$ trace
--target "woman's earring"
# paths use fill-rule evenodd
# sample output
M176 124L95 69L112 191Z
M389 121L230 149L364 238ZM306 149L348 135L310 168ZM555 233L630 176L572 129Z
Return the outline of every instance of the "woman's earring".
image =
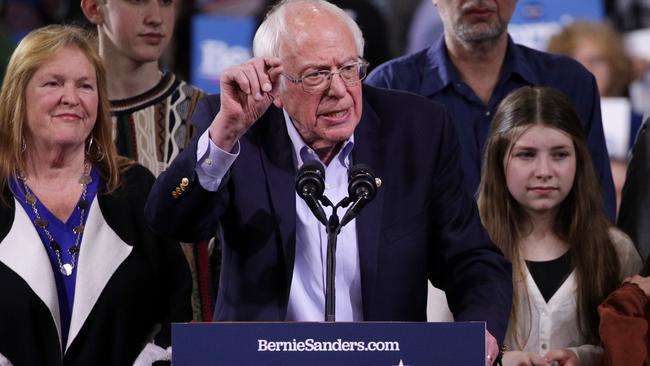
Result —
M100 144L98 143L96 148L97 154L97 161L102 161L105 157L105 155L103 149L102 149Z
M88 144L86 151L86 155L89 156L90 156L90 152L93 144L94 143L94 139L93 135L91 135Z
M92 151L92 147L94 143L94 136L91 135L90 139L89 139L87 148L86 149L86 155L93 158L97 161L102 161L105 157L105 156L104 152L99 143L96 145L94 155L95 156L91 155Z

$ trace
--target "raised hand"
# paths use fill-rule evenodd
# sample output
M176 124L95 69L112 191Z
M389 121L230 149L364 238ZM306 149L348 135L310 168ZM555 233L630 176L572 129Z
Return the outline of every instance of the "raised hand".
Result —
M254 58L243 63L226 69L221 75L220 85L221 89L220 101L221 103L220 110L210 126L210 137L215 144L225 151L231 151L237 141L264 113L273 101L274 96L279 84L278 78L282 71L281 59L269 57L271 58Z

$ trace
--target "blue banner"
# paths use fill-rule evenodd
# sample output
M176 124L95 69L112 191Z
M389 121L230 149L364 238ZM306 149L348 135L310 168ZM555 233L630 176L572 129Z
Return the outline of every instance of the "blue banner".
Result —
M219 89L219 76L223 70L230 66L244 62L252 57L252 44L256 23L254 17L234 17L207 15L193 16L192 23L192 32L191 83L209 93L217 93Z
M219 322L215 323L196 323L172 324L173 365L180 366L214 365L241 366L261 365L270 366L329 366L333 365L376 366L423 366L427 365L450 366L485 365L485 322L436 323L416 322L363 322L353 323L337 322L333 323L289 322L260 323L250 322Z
M604 8L602 0L583 0L577 1L555 0L519 0L509 26L509 32L515 42L537 49L544 50L551 36L558 32L564 25L575 20L600 21L604 20Z

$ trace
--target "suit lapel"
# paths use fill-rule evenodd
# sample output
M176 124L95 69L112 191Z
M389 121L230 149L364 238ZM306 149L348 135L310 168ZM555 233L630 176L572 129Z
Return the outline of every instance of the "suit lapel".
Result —
M124 242L110 227L104 218L99 206L97 198L94 198L89 212L80 248L77 271L74 303L66 349L66 351L79 332L110 278L121 264L131 253L132 247Z
M269 123L262 127L266 130L257 135L258 141L263 147L260 151L263 170L267 179L267 188L280 232L285 263L286 299L288 299L295 257L296 213L295 170L290 139L287 132L282 110L272 107L269 111Z
M357 237L359 252L361 272L362 294L364 313L364 319L368 319L370 308L377 284L376 279L378 267L378 251L381 222L384 200L384 188L380 187L374 200L366 206L356 219ZM384 160L382 156L383 137L380 133L380 120L371 107L364 102L362 118L355 132L355 144L353 152L353 158L354 164L364 163L372 168L376 177L380 177L385 184L387 179Z
M59 338L59 345L61 345L61 324L57 290L48 255L40 238L34 226L19 202L14 200L15 214L13 224L8 234L0 244L0 261L21 277L48 308L54 321Z

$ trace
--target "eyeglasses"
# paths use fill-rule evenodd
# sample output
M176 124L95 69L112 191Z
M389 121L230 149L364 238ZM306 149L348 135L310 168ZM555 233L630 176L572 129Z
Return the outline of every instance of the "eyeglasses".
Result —
M281 74L294 84L301 84L304 91L311 94L322 91L330 87L332 78L334 74L338 74L345 83L349 86L353 86L359 83L366 77L367 73L368 62L360 58L360 61L343 65L338 67L338 71L326 70L321 70L310 72L297 79L284 72Z

